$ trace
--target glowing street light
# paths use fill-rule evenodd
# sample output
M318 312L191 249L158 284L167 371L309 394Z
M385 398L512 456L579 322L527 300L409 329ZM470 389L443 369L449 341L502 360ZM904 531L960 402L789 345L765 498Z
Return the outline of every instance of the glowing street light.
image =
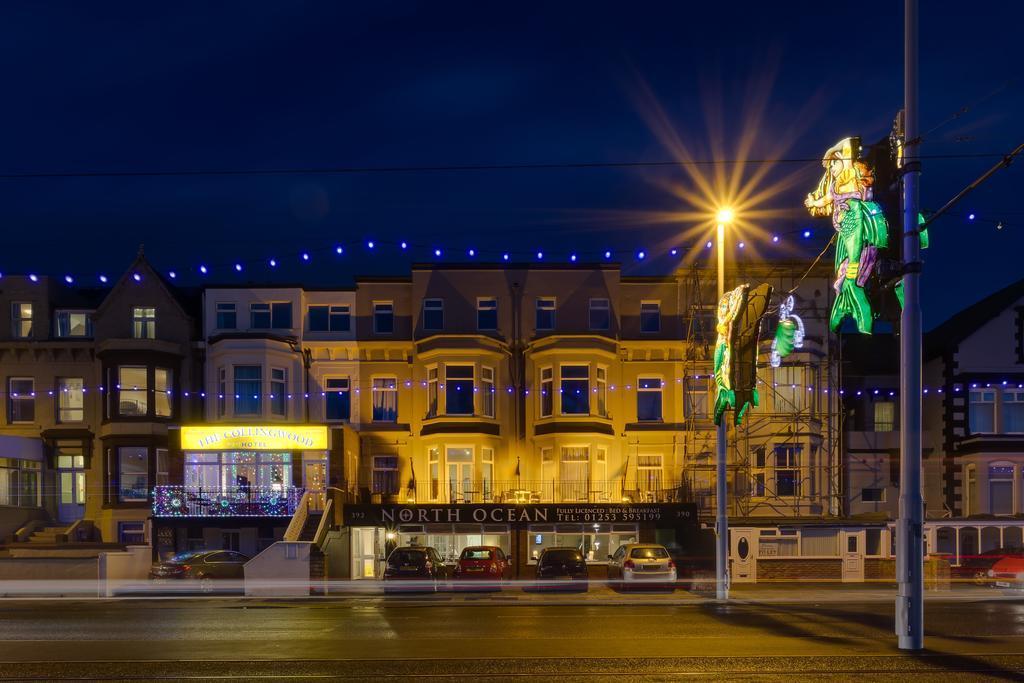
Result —
M716 542L716 595L719 600L727 600L729 589L729 574L728 559L729 543L726 499L727 495L727 420L721 419L717 427L716 448L716 527L717 531ZM717 211L717 302L721 302L725 293L725 227L733 221L736 215L733 209L725 207Z

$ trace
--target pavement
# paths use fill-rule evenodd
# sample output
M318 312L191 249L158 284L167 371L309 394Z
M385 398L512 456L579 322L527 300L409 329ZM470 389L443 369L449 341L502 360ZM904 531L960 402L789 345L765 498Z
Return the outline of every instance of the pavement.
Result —
M0 599L0 680L50 680L70 677L95 680L240 679L289 679L382 680L415 676L451 680L635 680L673 680L697 675L734 680L811 678L826 680L930 678L1024 680L1024 597L981 589L930 594L926 606L926 652L908 653L896 650L893 632L893 591L871 587L802 589L785 586L737 588L728 604L676 595L601 595L486 595L380 596L279 599L212 598L30 599Z

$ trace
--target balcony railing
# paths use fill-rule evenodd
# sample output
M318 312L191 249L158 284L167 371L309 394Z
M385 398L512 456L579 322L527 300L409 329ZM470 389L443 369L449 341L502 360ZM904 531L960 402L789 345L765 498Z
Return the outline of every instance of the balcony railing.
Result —
M454 482L440 481L418 481L395 492L371 493L371 502L428 503L557 503L690 502L685 490L677 482L663 481L654 486L623 485L622 481L576 481L524 480L502 481L480 480Z
M182 486L158 486L154 488L153 516L161 517L292 517L304 492L302 488L263 489L254 487L236 487L212 489L205 489Z

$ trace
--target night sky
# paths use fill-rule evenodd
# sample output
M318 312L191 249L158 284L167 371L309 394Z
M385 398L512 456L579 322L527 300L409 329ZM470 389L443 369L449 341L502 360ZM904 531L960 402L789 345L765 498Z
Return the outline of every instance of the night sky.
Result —
M469 246L490 261L508 249L517 261L540 249L550 262L577 252L584 261L613 248L632 274L667 273L677 260L666 253L671 246L704 245L694 178L679 167L529 168L498 170L409 170L337 174L187 175L10 178L11 174L588 164L678 160L677 135L690 159L816 159L839 138L860 134L867 143L885 136L902 101L902 2L860 2L861 12L847 13L854 3L757 2L415 3L5 2L0 10L0 51L4 67L0 159L0 272L75 273L80 282L122 272L142 242L151 261L193 285L200 262L216 266L211 281L280 281L349 284L354 274L405 274L411 261L431 260L433 248L444 248L444 259L465 258ZM1024 64L1018 53L1024 6L1003 1L945 2L926 0L922 4L921 87L924 155L967 155L1009 151L1024 140ZM1023 158L934 227L924 278L925 327L1024 275ZM743 183L763 195L745 225L753 249L764 256L818 253L831 233L829 223L807 217L800 202L822 173L816 161L696 167L715 184L715 167L728 177L740 168ZM925 159L921 204L934 210L996 161L980 158ZM262 265L272 255L282 262L275 274ZM404 255L392 244L404 238L414 247ZM652 253L643 263L629 257L642 248ZM372 253L361 244L369 237L381 242ZM784 235L780 246L767 243L770 234ZM337 242L347 245L344 257L332 253ZM235 261L244 263L243 274L229 272ZM815 230L809 241L792 231Z

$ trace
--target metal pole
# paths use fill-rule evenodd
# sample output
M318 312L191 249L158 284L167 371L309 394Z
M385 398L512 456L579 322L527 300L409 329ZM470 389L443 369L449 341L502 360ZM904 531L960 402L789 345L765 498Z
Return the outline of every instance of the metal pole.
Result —
M898 594L896 606L896 628L899 649L918 650L923 649L923 556L922 535L923 519L921 423L922 381L922 320L920 304L920 235L918 231L919 200L918 81L918 0L905 0L905 100L904 127L906 164L903 177L903 254L905 271L903 277L904 307L901 318L901 421L900 440L901 468L898 524L897 529L897 566Z
M717 429L717 450L716 505L717 510L716 523L716 596L718 600L727 600L729 596L729 542L727 512L727 443L727 412L722 417ZM725 225L720 221L717 226L717 286L718 296L715 309L725 293L724 273L725 255Z

